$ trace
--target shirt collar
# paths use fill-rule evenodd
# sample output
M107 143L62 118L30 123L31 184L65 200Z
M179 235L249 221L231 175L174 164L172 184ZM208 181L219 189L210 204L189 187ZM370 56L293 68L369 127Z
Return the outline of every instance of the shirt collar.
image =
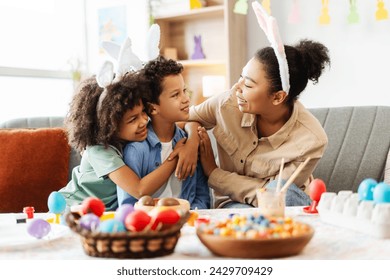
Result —
M299 111L302 106L300 102L296 100L293 107L293 111L290 118L289 119L278 132L268 137L266 137L270 143L274 150L275 149L276 149L286 140L294 126L298 118ZM256 119L256 115L254 114L243 113L243 116L241 122L241 127L250 127L254 125L255 126Z
M272 135L268 137L268 140L273 148L276 149L285 142L287 138L291 133L298 118L299 113L301 105L297 100L294 104L292 113L289 119L282 127L279 131Z
M247 113L243 113L243 116L241 122L241 127L251 127L255 121L256 119L256 115Z
M157 145L161 145L161 142L157 136L154 130L151 122L149 122L147 128L148 129L147 140L150 144L153 148L154 147ZM181 138L185 137L185 132L181 129L179 127L175 126L175 131L172 140L174 146Z

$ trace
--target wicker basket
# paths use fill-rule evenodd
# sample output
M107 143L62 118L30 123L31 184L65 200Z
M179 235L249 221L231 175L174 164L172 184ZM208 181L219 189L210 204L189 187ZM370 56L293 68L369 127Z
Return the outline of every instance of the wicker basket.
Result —
M160 231L138 232L103 233L89 231L81 227L78 221L81 215L71 212L66 215L66 222L72 230L80 235L83 248L86 254L94 257L115 258L150 258L168 255L173 252L180 236L180 231L182 227L186 222L190 216L189 212L185 213L181 218L177 224L165 230Z

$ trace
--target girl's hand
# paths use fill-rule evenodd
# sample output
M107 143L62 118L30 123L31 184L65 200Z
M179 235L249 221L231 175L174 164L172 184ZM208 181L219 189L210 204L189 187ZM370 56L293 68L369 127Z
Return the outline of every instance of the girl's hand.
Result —
M176 150L176 147L179 143L175 146L175 150L171 154L167 160L170 160L177 156L179 157L177 165L175 172L175 176L179 179L184 180L189 176L193 176L196 170L198 158L198 145L188 139L185 143L181 145L181 148Z
M198 128L198 132L200 139L200 158L204 173L208 178L214 169L218 168L216 164L214 155L210 139L207 132L205 128L201 127Z
M186 144L187 138L185 137L181 139L176 143L176 144L173 150L169 156L167 160L170 161L174 159L179 156L180 151L185 147L185 142Z

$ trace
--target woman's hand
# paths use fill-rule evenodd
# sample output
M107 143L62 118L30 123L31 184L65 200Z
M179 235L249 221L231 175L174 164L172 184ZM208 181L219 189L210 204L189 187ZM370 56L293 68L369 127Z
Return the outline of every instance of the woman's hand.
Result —
M200 140L200 158L204 173L208 178L214 169L218 168L216 164L214 155L210 139L206 130L204 127L198 127L198 132Z

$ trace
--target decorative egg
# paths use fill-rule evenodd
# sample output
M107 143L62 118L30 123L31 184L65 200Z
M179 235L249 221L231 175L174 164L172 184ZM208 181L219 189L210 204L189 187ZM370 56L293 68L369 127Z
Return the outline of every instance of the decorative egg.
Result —
M156 230L158 228L159 224L162 224L162 228L166 228L176 223L180 220L180 216L176 210L172 209L167 209L156 213L156 214L154 223L151 228L152 230Z
M373 199L373 194L374 190L378 183L377 182L377 181L371 178L366 178L368 179L364 179L360 184L358 188L358 193L360 201L361 200L368 200L372 201Z
M135 210L126 216L125 221L125 225L128 230L133 231L141 231L150 223L151 219L151 217L145 212L141 210Z
M155 206L155 204L154 199L150 196L146 196L148 195L141 197L138 202L140 205L149 206Z
M124 225L122 222L115 219L110 219L112 220L107 220L100 223L98 229L99 232L106 233L110 233L125 232L126 230Z
M82 214L93 213L97 216L100 217L101 217L105 210L105 206L103 202L99 199L95 197L89 197L85 199L84 199L82 203L81 210Z
M158 206L175 206L180 205L180 203L177 199L173 198L162 198L158 200L157 205Z
M377 184L373 192L373 198L374 202L378 204L383 203L390 203L390 185L383 182Z
M40 239L46 236L51 230L51 226L46 220L40 219L35 219L28 223L27 228L27 232L32 236L38 239Z
M66 207L66 201L63 195L59 192L54 191L49 195L47 204L50 212L53 213L58 214L63 213Z
M79 221L82 228L93 231L99 227L100 221L99 217L92 213L89 213L82 216L81 217Z
M119 206L115 213L115 219L116 219L124 223L125 219L127 216L129 214L134 211L134 209L133 205L129 204L124 204L120 206Z
M309 185L310 194L310 198L314 201L319 201L321 197L322 193L326 192L326 186L323 180L316 178L318 179L314 179Z

